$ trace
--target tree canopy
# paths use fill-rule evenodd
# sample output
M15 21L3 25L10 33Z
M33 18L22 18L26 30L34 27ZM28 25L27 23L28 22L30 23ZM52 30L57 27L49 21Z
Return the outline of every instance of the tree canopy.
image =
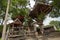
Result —
M60 15L60 0L52 0L53 2L52 1L53 8L51 13L50 14L51 17L59 17Z
M10 5L9 13L12 13L12 17L14 17L18 15L24 15L24 16L30 12L28 10L30 9L26 7L29 3L29 1L27 0L11 0ZM60 15L60 0L51 0L54 1L50 4L53 6L52 10L50 14L51 17L59 17ZM7 0L0 0L0 6L1 4L0 9L0 14L3 13L5 13L7 4ZM48 3L50 0L45 1ZM35 0L38 1L40 0ZM43 1L45 0L41 0ZM4 17L4 16L3 15L3 17Z
M12 17L14 17L18 15L22 15L25 16L28 12L28 8L26 6L28 5L29 1L27 0L11 0L10 4L9 13L9 14L12 13ZM0 6L1 4L0 9L0 13L4 13L3 12L5 13L7 4L7 0L0 0Z

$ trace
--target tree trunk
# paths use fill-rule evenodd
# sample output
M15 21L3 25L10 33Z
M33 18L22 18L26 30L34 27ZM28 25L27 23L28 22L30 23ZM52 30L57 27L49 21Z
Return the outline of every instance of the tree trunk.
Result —
M6 12L4 23L3 28L2 39L3 40L5 40L6 34L6 29L7 19L9 8L10 0L8 0L8 2Z

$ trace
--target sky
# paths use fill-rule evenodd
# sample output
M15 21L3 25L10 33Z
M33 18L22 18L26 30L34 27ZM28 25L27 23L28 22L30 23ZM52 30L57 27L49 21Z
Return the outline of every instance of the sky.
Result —
M31 7L33 7L35 4L36 3L32 0L30 0Z
M56 21L60 21L60 17L54 18L49 17L49 15L47 15L43 23L46 27L46 25L50 25L49 24L52 20Z

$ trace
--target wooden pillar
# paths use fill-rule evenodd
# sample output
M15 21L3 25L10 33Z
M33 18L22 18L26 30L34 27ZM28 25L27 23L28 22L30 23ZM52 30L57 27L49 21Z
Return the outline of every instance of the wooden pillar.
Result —
M13 35L14 25L13 23L12 25L12 30L11 28L12 32L12 36Z

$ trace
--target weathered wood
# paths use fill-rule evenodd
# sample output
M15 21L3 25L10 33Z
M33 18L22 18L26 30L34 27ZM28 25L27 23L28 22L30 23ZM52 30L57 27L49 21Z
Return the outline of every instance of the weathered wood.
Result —
M33 18L37 18L37 16L44 13L45 15L49 13L52 9L52 6L50 5L43 4L37 3L34 7L32 11L30 12L29 16Z

